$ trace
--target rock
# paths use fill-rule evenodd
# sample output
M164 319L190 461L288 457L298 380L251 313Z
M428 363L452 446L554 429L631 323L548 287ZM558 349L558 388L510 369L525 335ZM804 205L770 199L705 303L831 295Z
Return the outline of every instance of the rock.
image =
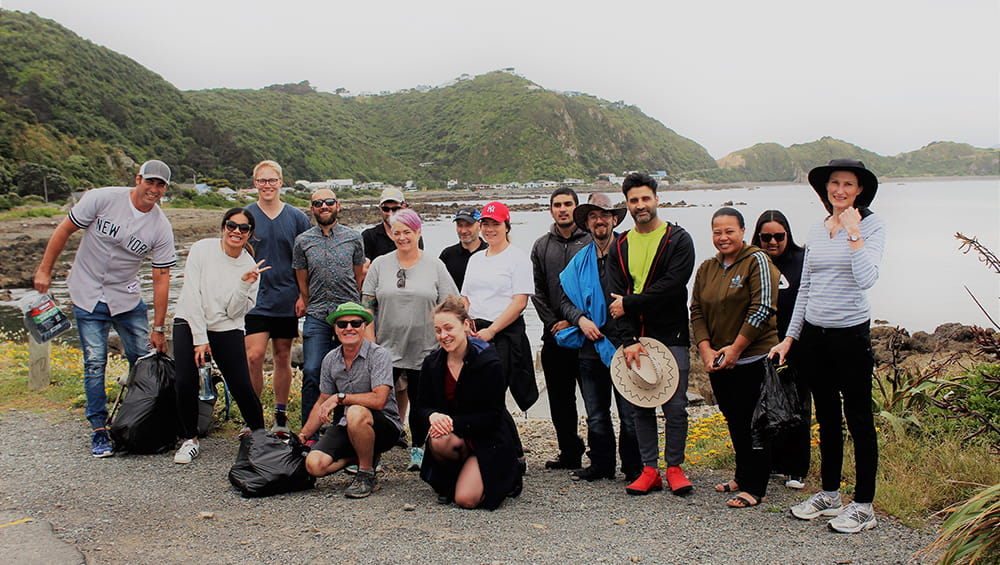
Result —
M409 504L409 503L403 505L403 510L406 511L415 511L417 507L413 504Z
M963 343L969 343L974 341L976 333L973 327L964 325L957 323L948 323L938 326L935 330L933 336L939 339L946 339Z
M202 519L210 519L214 518L214 512L202 511L203 512L199 512L198 517Z
M938 341L931 335L921 331L918 331L911 336L907 343L912 350L919 353L930 353L934 351L938 348Z

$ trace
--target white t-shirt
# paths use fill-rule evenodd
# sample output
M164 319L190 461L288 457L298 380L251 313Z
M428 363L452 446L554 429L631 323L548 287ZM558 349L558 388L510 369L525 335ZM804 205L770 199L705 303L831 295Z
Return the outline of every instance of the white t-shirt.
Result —
M533 268L529 256L518 248L511 245L496 255L489 255L490 252L478 253L470 257L462 290L462 295L468 298L470 303L469 314L472 319L496 320L510 304L514 295L522 294L530 296L534 294Z

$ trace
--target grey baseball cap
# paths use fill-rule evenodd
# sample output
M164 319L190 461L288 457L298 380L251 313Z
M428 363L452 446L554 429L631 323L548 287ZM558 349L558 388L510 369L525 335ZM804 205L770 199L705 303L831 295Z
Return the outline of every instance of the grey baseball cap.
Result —
M171 172L170 168L163 162L158 160L149 160L142 164L139 170L138 175L144 178L160 179L166 183L170 183Z

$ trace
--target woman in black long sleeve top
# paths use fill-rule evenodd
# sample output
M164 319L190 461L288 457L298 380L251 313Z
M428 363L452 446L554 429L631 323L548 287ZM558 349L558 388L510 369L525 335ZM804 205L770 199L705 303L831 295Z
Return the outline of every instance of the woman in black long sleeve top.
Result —
M487 342L466 334L471 327L465 305L456 297L450 296L433 310L434 329L440 348L428 355L421 368L417 408L421 416L429 422L430 430L420 476L442 497L453 500L461 507L494 509L499 506L505 497L519 495L521 483L514 447L514 439L504 421L506 411L504 381L498 377L502 372L496 349Z

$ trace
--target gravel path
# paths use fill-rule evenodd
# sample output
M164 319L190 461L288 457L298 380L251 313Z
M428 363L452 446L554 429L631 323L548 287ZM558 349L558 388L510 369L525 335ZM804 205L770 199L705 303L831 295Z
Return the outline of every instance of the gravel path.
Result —
M68 412L31 413L11 410L0 415L4 433L0 435L0 509L51 522L58 537L77 547L91 563L473 563L914 563L913 555L933 538L880 515L878 528L856 536L831 534L822 521L804 522L790 517L786 508L804 496L773 483L768 503L756 509L732 510L724 507L724 495L712 492L712 485L726 478L722 472L691 470L695 493L682 499L663 492L635 498L624 494L623 481L572 482L566 472L544 471L541 462L554 455L552 426L546 421L518 421L530 456L523 494L492 513L438 505L432 491L413 474L403 471L409 454L394 448L383 459L387 472L380 474L381 489L366 500L347 500L342 496L350 476L339 474L319 480L315 490L263 499L242 499L225 477L238 447L234 437L217 435L203 440L203 455L188 466L174 465L170 454L94 459L87 454L87 424ZM0 562L16 562L16 556L0 554Z

